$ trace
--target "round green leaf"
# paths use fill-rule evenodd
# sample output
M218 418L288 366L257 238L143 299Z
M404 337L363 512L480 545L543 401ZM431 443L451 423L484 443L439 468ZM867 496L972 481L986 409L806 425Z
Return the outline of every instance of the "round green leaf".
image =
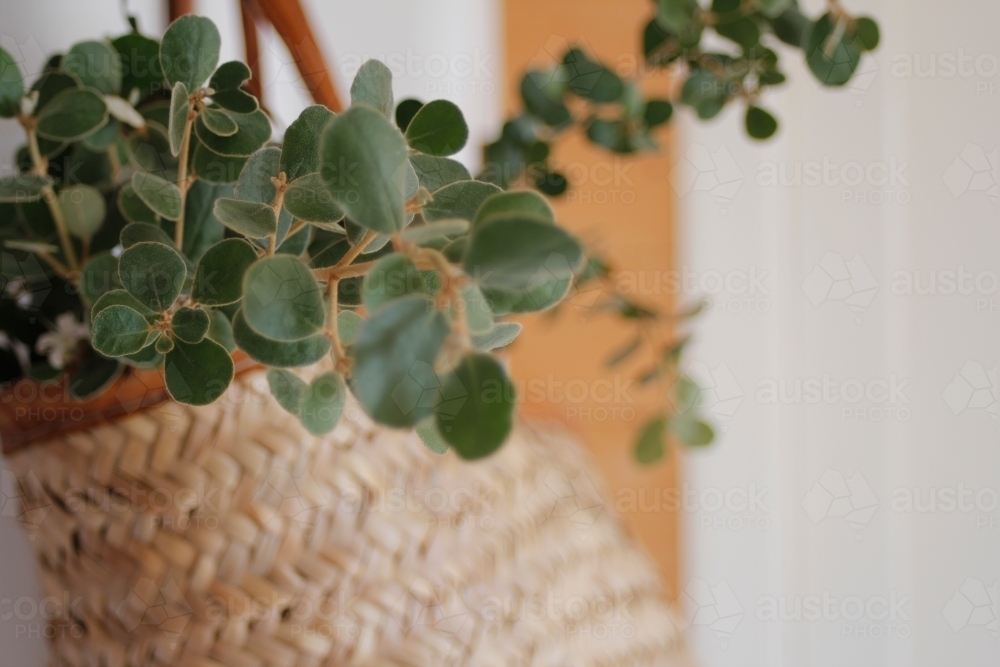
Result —
M176 220L180 217L182 209L182 199L180 191L176 185L155 174L134 173L132 177L131 185L138 196L149 208L159 215L169 220Z
M635 443L634 454L636 461L645 465L650 465L662 459L665 454L665 441L667 422L662 416L650 421L644 426Z
M200 141L215 154L223 156L249 156L262 147L270 139L272 130L270 122L266 115L260 109L249 113L230 112L230 118L236 123L238 130L229 136L221 136L214 133L207 127L204 120L200 115L195 124L195 131Z
M566 53L563 59L563 69L568 87L577 95L599 103L609 103L618 100L624 92L624 85L621 79L612 71L599 63L592 60L580 49L573 48Z
M18 174L0 179L0 203L23 203L35 201L41 198L44 189L52 185L52 181L49 177L29 174Z
M408 170L406 142L401 134L384 116L366 106L357 106L331 119L321 138L322 179L336 202L351 220L367 228L387 234L397 232L405 226L404 195Z
M309 387L307 383L290 371L282 369L271 368L267 372L266 376L271 393L281 407L290 413L297 416Z
M175 312L171 321L171 330L178 339L190 343L197 343L205 337L209 328L210 320L208 313L204 310L187 307L182 307Z
M350 93L352 105L366 105L378 111L388 118L393 110L392 74L388 67L379 61L373 59L365 62L359 69L351 85Z
M212 101L220 107L232 112L248 114L258 110L259 106L257 99L248 93L240 89L234 89L215 93L212 97Z
M494 324L492 311L480 288L474 284L468 284L461 288L461 305L469 332L475 334L485 333L491 330Z
M171 154L175 156L179 155L190 109L189 90L182 81L178 81L174 86L171 94L168 133Z
M209 131L218 136L230 136L234 134L238 131L238 126L227 111L219 108L207 108L199 117Z
M492 329L484 333L472 335L471 340L473 347L479 351L486 352L498 348L504 347L513 342L522 330L522 324L514 322L499 322L494 325Z
M56 195L63 214L66 225L70 233L81 239L89 239L95 234L104 222L106 207L103 195L95 187L80 184L64 188Z
M232 326L226 315L221 310L214 310L210 316L210 325L207 337L217 342L225 347L228 352L233 353L237 348L234 339Z
M69 380L69 395L78 400L84 400L100 394L120 376L125 367L115 359L110 359L98 353L94 353L87 356L84 362L72 375Z
M832 86L842 86L850 80L859 63L861 55L861 43L845 30L837 30L837 21L829 12L814 23L805 43L806 61L812 72L823 85Z
M312 365L325 357L330 352L330 343L324 334L317 334L294 342L282 342L267 338L256 332L247 324L242 309L234 315L232 323L232 334L235 344L257 362L268 366L286 368Z
M474 229L469 241L464 260L465 271L483 286L516 293L525 293L538 286L571 278L584 253L579 242L558 226L532 219L534 218L514 217L495 217Z
M37 131L40 136L56 141L76 141L88 135L105 124L108 116L107 107L103 99L91 90L77 89L66 89L58 94L42 108L38 115Z
M19 65L7 51L0 47L0 117L9 118L16 116L20 111L20 101L24 94L23 76Z
M241 87L243 83L251 78L252 73L248 66L242 62L238 61L229 61L219 66L212 75L209 86L213 91L218 92L231 90L235 90Z
M410 122L423 105L421 101L411 98L400 101L396 108L395 115L396 123L400 130L405 133Z
M686 412L671 422L671 430L683 441L690 446L704 446L710 444L714 438L714 432L710 425L703 421L693 416L691 412Z
M673 106L668 100L649 100L646 105L643 113L643 117L647 127L652 128L660 125L669 121L672 116L673 110Z
M753 106L749 106L746 111L745 124L747 132L752 138L759 139L766 139L772 136L777 130L777 121L770 113L759 107Z
M443 219L428 224L406 227L401 236L406 240L421 244L438 239L449 239L466 233L470 227L469 221L460 219Z
M143 314L125 305L110 305L99 312L92 323L92 344L97 351L109 357L116 357L135 353L144 348L151 328Z
M352 310L342 310L337 317L338 334L342 343L348 346L352 345L356 342L365 323L365 319Z
M175 348L174 339L166 335L162 335L157 338L154 344L154 351L160 355L166 354Z
M206 338L194 344L176 340L173 349L166 354L164 365L164 376L166 388L171 397L178 402L189 405L206 405L218 399L230 384L234 376L234 363L226 349L210 339Z
M164 312L170 308L181 291L187 272L183 257L174 249L162 243L150 242L141 242L123 251L119 260L119 273L122 285L133 296L147 307L156 312Z
M300 421L307 430L314 435L321 435L332 431L340 421L345 406L347 390L344 380L341 375L331 372L327 372L313 379L303 397L299 413Z
M93 255L82 270L80 278L80 292L88 303L93 304L106 292L122 288L119 276L119 260L109 252L104 252Z
M138 90L140 99L161 87L164 77L159 62L159 42L136 32L131 32L113 40L112 44L118 52L122 62L122 73L121 96L128 99L133 90Z
M409 160L418 179L419 186L423 187L430 192L434 192L451 183L464 180L471 180L471 176L466 168L460 163L452 159L421 154L410 155Z
M428 417L417 424L414 429L425 445L433 452L437 454L442 455L447 452L449 447L447 442L443 439L436 426L436 421L434 417Z
M213 211L216 218L225 226L249 238L259 239L268 237L277 233L278 229L278 222L274 209L267 203L227 198L219 198L215 203Z
M117 201L118 208L124 218L131 223L139 223L158 224L156 213L145 204L135 191L129 182L119 190Z
M75 75L84 86L96 89L106 95L116 95L121 90L122 80L122 63L119 53L109 44L97 41L85 41L76 44L67 52L62 61L62 69Z
M130 223L121 230L119 237L120 243L125 250L138 243L145 242L155 242L162 243L169 246L173 246L173 241L158 224L140 223Z
M189 14L176 19L167 29L161 41L159 59L161 67L167 80L172 86L178 82L183 82L189 91L199 88L210 76L218 64L221 41L219 33L214 23L209 19Z
M870 51L876 49L880 41L880 35L879 28L876 22L870 18L866 17L859 17L856 21L855 29L857 38L864 49Z
M425 205L423 213L424 219L429 222L447 218L461 219L473 221L480 206L491 196L503 192L498 186L481 181L469 180L454 182L434 192L432 201Z
M302 111L296 120L290 124L284 135L281 149L279 170L284 171L288 182L293 182L307 175L318 172L320 168L319 145L323 130L334 116L333 112L323 105L313 105Z
M554 127L561 127L572 121L572 117L562 98L563 83L556 72L528 71L521 80L521 95L527 110L547 125Z
M466 459L478 459L492 454L504 443L512 428L515 403L515 390L506 373L498 361L490 355L477 353L466 356L445 380L441 392L441 400L435 409L437 430L459 455Z
M406 138L411 148L425 154L440 156L452 155L462 149L468 140L468 127L460 109L452 102L445 100L435 100L421 107L409 124L406 131Z
M249 243L240 239L231 238L223 240L209 248L200 259L197 266L191 296L194 301L210 306L217 306L231 304L242 298L243 280L247 268L257 260L257 253Z
M362 290L362 300L369 312L374 312L381 306L391 301L413 294L423 294L426 289L422 274L408 257L394 253L377 261L364 279Z
M121 305L126 306L140 313L146 318L147 322L154 323L160 316L154 313L123 289L114 289L103 294L95 301L91 310L91 319L93 320L103 310L113 305Z
M555 221L554 213L546 199L534 191L528 190L503 192L492 195L482 202L475 214L474 224L479 225L496 215L519 214L536 217L541 220Z
M439 352L449 331L448 325L443 315L435 310L428 299L418 296L409 296L385 305L367 322L352 349L354 360L352 380L352 390L370 416L380 423L396 427L413 426L431 413L437 401L438 380L433 368Z
M235 183L247 161L247 156L225 156L214 153L199 140L193 140L189 167L192 175L207 183L217 185Z
M285 192L283 202L285 210L294 218L326 228L340 227L333 225L344 218L344 213L337 204L323 182L318 173L312 173L299 178L291 183Z
M281 341L293 341L307 337L319 331L325 322L325 310L322 292L311 272L299 259L288 255L277 255L260 259L248 268L244 276L243 295L243 312L247 322L254 330L266 337Z

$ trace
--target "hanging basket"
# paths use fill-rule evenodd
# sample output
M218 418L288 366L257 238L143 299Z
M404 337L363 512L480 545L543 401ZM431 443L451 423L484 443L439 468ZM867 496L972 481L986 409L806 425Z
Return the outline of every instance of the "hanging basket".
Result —
M262 374L252 370L237 379L222 400L196 409L161 400L155 388L117 390L117 399L71 424L30 425L25 415L4 425L4 447L22 507L20 516L35 548L46 593L66 602L49 630L54 665L73 667L179 666L186 667L314 667L340 665L609 665L689 665L654 568L602 496L600 483L581 449L558 429L522 422L499 454L475 463L431 453L414 434L377 427L350 401L341 424L328 437L312 437L270 397Z

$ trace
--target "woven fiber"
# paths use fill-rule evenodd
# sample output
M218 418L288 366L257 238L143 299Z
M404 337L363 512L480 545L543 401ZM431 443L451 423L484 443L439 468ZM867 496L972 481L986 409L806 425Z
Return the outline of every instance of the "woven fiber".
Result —
M654 569L603 498L584 453L558 429L522 424L497 455L474 464L429 452L413 434L376 427L350 402L343 421L329 437L311 437L271 399L260 374L239 379L221 401L201 409L168 404L17 452L8 463L20 484L23 520L37 552L47 594L65 602L51 628L54 666L65 667L181 666L186 667L273 667L505 665L572 666L689 665Z

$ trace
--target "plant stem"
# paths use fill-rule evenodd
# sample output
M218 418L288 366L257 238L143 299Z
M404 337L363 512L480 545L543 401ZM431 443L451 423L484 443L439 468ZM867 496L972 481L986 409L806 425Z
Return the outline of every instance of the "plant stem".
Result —
M327 284L329 303L329 310L327 328L327 336L331 343L334 356L335 366L335 370L340 373L345 374L349 373L350 365L343 348L342 340L340 340L338 326L338 292L339 280L335 279L330 279Z
M40 257L63 279L71 282L73 278L69 269L50 254L45 252L35 253Z
M374 231L369 231L360 239L358 243L351 247L342 259L336 264L334 268L344 267L355 260L379 234Z
M186 195L190 184L187 177L190 140L193 124L198 114L196 107L192 104L187 116L178 158L178 166L177 185L180 192L181 200L180 216L175 223L175 244L178 250L183 251L184 225L186 202Z
M280 220L281 211L284 195L287 188L287 177L285 172L280 172L278 177L272 177L271 181L276 190L274 198L271 206L274 212L276 222ZM268 256L273 256L277 248L277 231L268 238ZM286 240L292 234L291 227L285 236Z

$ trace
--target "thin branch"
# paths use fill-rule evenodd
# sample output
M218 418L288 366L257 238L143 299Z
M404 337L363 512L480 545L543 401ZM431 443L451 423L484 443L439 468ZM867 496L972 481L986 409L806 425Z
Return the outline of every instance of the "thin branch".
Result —
M180 215L175 224L175 244L178 250L183 251L186 199L186 195L190 185L187 174L188 168L188 158L191 134L194 122L198 114L197 107L189 102L191 106L186 119L178 160L178 166L177 185L180 191L181 199Z

